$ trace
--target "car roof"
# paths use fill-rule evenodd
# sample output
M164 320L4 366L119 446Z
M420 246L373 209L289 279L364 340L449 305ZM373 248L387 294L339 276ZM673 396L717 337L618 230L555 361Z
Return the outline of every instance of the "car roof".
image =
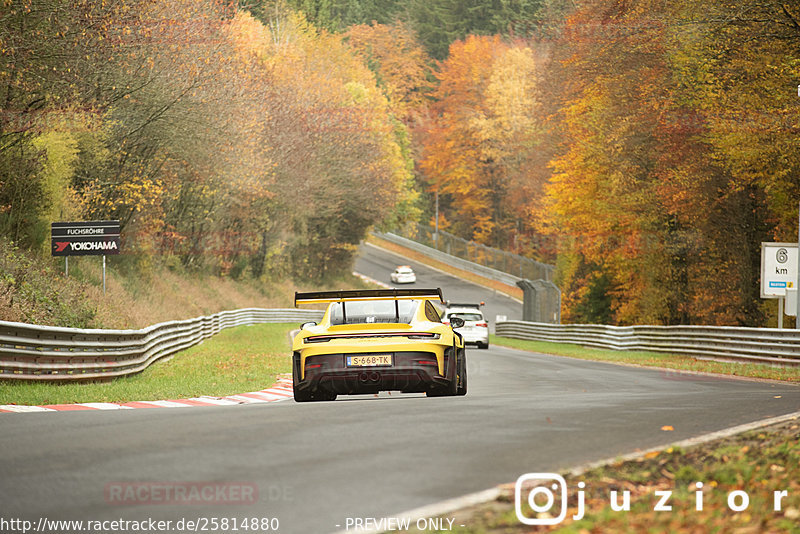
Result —
M453 307L449 307L446 309L446 313L476 313L482 315L484 315L480 309L472 307L466 307L457 306Z
M449 301L446 303L448 307L457 308L479 308L484 305L484 302L478 303L457 303Z

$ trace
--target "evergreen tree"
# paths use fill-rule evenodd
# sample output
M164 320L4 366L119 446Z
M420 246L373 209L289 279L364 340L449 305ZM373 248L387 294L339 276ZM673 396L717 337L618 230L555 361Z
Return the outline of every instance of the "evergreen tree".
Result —
M263 19L263 14L276 5L288 7L304 13L308 20L316 26L335 32L343 31L351 26L359 24L368 24L374 21L383 24L389 23L393 21L404 4L398 0L252 0L246 7L257 17Z
M412 26L417 32L431 55L439 59L444 59L447 55L450 43L470 35L513 35L522 36L530 34L538 25L538 20L543 1L539 0L413 0L409 14Z
M422 42L432 56L438 59L444 59L452 42L463 39L468 35L506 35L527 36L541 27L540 15L545 4L551 4L554 0L413 0L409 1L393 0L249 0L243 5L264 22L264 14L274 10L276 5L303 12L309 21L315 25L333 32L342 32L355 25L372 23L389 24L398 18L407 23L419 36Z

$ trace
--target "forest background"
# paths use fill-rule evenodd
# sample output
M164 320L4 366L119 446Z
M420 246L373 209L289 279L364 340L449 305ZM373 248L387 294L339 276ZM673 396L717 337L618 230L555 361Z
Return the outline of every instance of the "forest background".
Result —
M466 238L557 265L566 323L775 325L774 310L759 298L760 242L796 240L800 176L800 8L779 0L243 0L237 3L218 0L1 0L0 5L0 234L5 261L21 252L49 257L49 223L57 220L120 219L125 248L117 267L144 274L158 265L233 279L322 281L348 271L358 245L370 228L395 229L433 222L433 197L439 194L439 227ZM0 296L12 300L25 278L7 269L0 274Z

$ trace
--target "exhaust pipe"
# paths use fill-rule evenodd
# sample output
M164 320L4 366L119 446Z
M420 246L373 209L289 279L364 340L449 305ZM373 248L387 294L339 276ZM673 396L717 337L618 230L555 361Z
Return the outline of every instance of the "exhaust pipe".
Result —
M369 382L376 383L380 381L380 374L374 371L370 372L365 371L359 374L359 381L363 383L367 383Z

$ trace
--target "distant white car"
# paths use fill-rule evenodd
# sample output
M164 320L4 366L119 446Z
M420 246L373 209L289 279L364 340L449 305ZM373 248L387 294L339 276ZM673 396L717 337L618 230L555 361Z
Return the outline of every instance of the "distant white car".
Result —
M416 276L412 268L408 266L398 266L395 270L391 275L391 281L397 284L412 283L416 282Z
M453 329L463 336L465 344L475 344L479 348L484 349L488 349L489 345L489 332L488 323L479 307L484 303L476 304L466 304L448 303L443 320L444 323L449 323L451 318L456 317L463 319L465 323L463 327Z

